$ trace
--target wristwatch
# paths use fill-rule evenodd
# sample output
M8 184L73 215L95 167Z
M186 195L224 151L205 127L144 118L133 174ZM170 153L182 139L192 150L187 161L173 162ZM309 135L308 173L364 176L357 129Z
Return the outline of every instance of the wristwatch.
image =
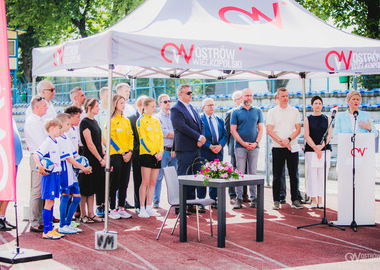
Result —
M291 137L288 137L289 142L293 141L292 140Z

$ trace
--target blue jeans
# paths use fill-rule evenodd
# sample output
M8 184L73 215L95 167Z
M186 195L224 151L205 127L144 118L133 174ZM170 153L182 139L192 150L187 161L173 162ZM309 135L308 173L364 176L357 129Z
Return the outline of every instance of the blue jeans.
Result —
M156 181L154 194L153 199L153 203L159 203L160 201L160 196L162 183L163 175L163 171L162 169L169 166L174 166L177 171L177 158L175 157L172 158L171 156L171 152L165 150L161 161L161 168L159 171L159 173Z

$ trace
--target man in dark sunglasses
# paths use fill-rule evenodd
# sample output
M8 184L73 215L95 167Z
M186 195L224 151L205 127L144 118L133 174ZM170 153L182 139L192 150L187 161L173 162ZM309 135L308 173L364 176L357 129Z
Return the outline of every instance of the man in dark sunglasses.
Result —
M53 84L49 81L45 80L38 82L37 88L37 92L38 96L43 97L46 101L48 105L48 109L45 115L42 116L43 120L49 119L50 118L54 118L57 114L53 104L52 101L55 95L55 88ZM25 115L25 120L29 118L32 112L32 109L30 105L26 110Z
M192 97L192 91L190 85L182 84L177 87L178 101L171 110L171 118L174 129L174 146L178 162L178 166L177 175L191 175L197 173L200 169L200 147L206 142L204 126L195 108L190 104ZM195 199L195 187L188 187L187 199ZM193 207L188 210L192 211Z

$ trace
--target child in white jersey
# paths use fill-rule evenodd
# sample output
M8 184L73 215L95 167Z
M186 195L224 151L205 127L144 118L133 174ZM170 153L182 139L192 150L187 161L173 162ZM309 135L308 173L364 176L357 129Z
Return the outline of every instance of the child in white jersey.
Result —
M84 167L73 158L78 155L77 151L67 134L68 131L71 127L71 116L66 113L57 114L57 117L62 123L61 135L57 138L58 144L61 150L61 165L62 169L61 174L61 191L60 214L60 227L58 230L59 233L70 234L82 232L82 230L71 225L71 221L81 199L77 178L73 168L74 166L87 174L91 173L91 167ZM69 207L68 205L70 201L70 196L72 196L72 200Z
M44 226L43 239L52 239L54 240L59 239L64 236L53 229L53 213L54 199L59 197L60 174L61 170L61 152L58 144L56 138L60 136L62 125L61 121L56 118L46 120L45 124L45 128L49 135L39 147L35 153L33 153L33 157L37 165L37 169L42 176L41 187L41 198L45 200L44 208L42 213L42 217ZM54 164L54 170L49 174L46 172L46 168L41 164L40 159L47 156Z

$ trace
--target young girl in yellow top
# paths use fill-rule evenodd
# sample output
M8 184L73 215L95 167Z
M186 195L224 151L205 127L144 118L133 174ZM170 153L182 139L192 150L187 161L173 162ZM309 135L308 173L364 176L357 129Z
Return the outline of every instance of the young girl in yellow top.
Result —
M141 165L142 181L139 192L140 200L140 210L139 217L146 218L153 216L161 216L156 210L152 208L153 198L156 181L161 165L161 161L163 153L163 135L160 123L158 119L152 116L156 110L156 104L153 98L148 97L144 100L143 107L143 114L137 121L137 129L140 141L140 147L139 152ZM145 204L145 198L146 200L146 207Z
M111 166L113 166L113 171L111 176L110 193L110 207L111 211L109 217L113 219L126 218L131 218L131 215L125 211L124 206L126 198L126 194L130 176L131 160L133 145L133 134L130 122L128 119L123 116L123 113L125 105L125 99L120 95L115 95L112 100L113 110L111 116L111 123L110 158ZM116 193L118 190L118 211L116 208Z

